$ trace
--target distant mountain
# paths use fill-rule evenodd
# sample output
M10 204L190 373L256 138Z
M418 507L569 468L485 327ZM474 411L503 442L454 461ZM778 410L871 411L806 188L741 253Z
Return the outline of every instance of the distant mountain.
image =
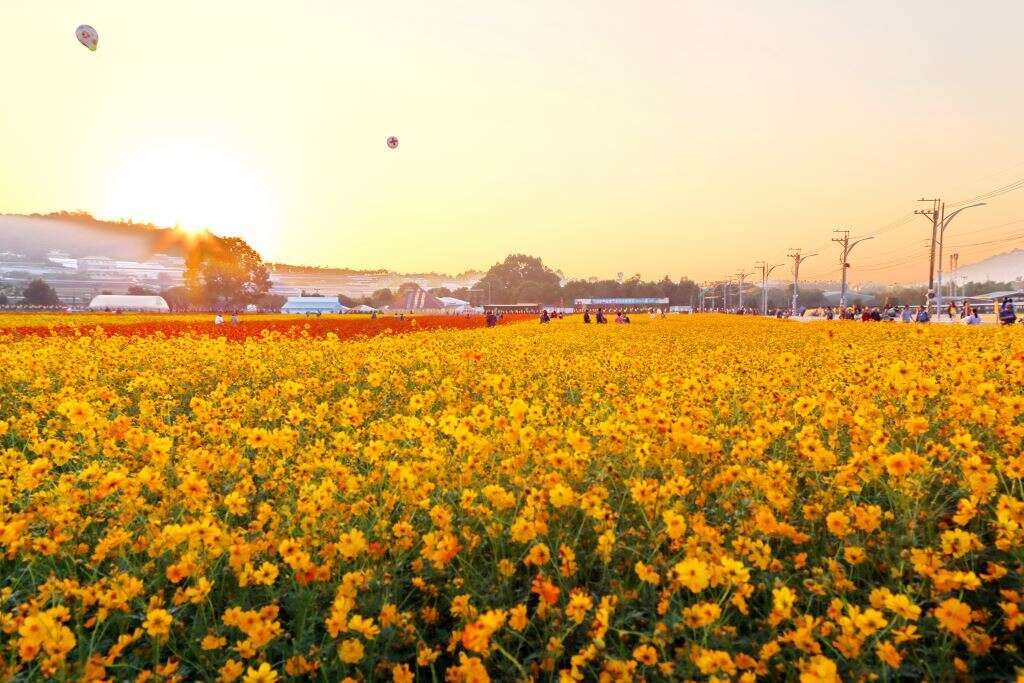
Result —
M90 256L104 256L119 260L145 260L155 252L179 257L184 254L181 235L173 229L138 223L98 221L87 214L65 212L56 214L23 216L19 215L0 215L0 252L12 252L35 258L43 258L52 250L59 250L74 258Z
M0 214L0 253L11 252L38 260L45 259L51 251L61 251L71 258L100 256L123 261L145 261L154 254L184 256L185 248L182 235L176 229L141 223L99 220L84 212L60 212L51 214L13 215ZM432 284L435 280L454 281L478 280L484 273L471 270L454 276L438 273L399 273L384 268L370 269L328 268L274 263L267 263L272 271L283 275L338 276L365 275L416 278Z
M1004 282L1010 282L1024 277L1024 249L1015 249L1009 252L992 256L974 264L958 267L958 277L962 277L965 282L985 282L989 281Z

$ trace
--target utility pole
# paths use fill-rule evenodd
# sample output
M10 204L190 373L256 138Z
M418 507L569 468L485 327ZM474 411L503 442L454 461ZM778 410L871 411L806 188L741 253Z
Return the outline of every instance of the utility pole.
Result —
M793 274L794 276L791 309L791 315L797 315L798 293L799 271L800 266L803 261L818 254L801 255L801 249L797 248L791 250L787 257L794 259L794 265Z
M769 266L763 260L754 265L761 270L762 294L762 303L761 307L762 315L767 315L767 278L775 268L779 267L784 264L777 264Z
M743 272L741 271L735 274L738 279L738 307L741 311L743 308L743 287L745 282L745 278L753 273Z
M958 253L952 253L950 256L950 296L953 300L957 298L957 285L956 283L958 267Z
M839 305L841 309L845 309L846 305L847 279L847 271L850 266L848 259L850 253L855 246L859 243L874 238L872 237L867 237L856 240L851 244L849 240L849 230L836 229L832 232L843 235L841 238L832 238L832 241L842 245L842 253L840 259L840 264L842 268L841 291Z
M942 253L944 241L944 233L950 222L961 212L967 209L985 205L985 202L981 202L962 207L954 211L947 216L945 213L945 206L943 202L941 209L941 219L939 224L938 237L938 270L936 290L937 290L936 311L937 316L942 305Z
M932 231L930 249L928 287L926 294L925 310L930 311L935 292L934 291L935 251L940 215L940 210L941 200L937 198L931 199L920 198L919 202L932 202L932 208L915 210L915 214L923 215L932 222Z

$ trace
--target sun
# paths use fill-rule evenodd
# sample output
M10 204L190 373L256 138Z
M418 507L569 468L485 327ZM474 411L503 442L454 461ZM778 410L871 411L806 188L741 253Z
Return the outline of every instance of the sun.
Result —
M238 160L217 149L188 143L168 143L141 150L125 160L115 178L104 214L109 217L176 227L189 236L197 236L208 230L217 234L243 237L259 251L274 247L273 220L268 191L256 173Z

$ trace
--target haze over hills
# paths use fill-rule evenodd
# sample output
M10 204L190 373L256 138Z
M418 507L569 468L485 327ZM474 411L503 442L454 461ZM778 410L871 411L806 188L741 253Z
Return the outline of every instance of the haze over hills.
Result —
M145 260L157 252L171 256L184 256L181 240L173 229L138 223L97 221L87 214L64 212L45 216L0 215L0 252L10 252L36 259L44 257L52 250L63 252L74 258L101 256L121 260Z
M6 253L7 267L11 267L11 256L20 255L34 261L44 260L55 252L72 259L103 257L116 261L150 261L155 254L182 258L185 247L182 234L175 229L143 223L99 220L84 212L61 212L44 215L22 215L0 214L0 255ZM340 276L366 276L367 282L359 282L357 288L361 291L375 284L391 286L404 278L431 286L470 285L483 275L483 271L470 269L458 274L397 272L384 267L373 269L353 269L342 267L322 267L267 262L282 280L291 281L298 288L307 275L314 279L311 285L324 284L328 287ZM1017 248L959 268L958 279L966 282L1011 281L1024 277L1024 249ZM780 278L778 284L783 286L789 283L788 278ZM345 285L336 283L344 291Z
M1024 249L1018 248L1004 253L995 255L973 264L959 267L957 274L957 278L966 282L982 282L993 281L1008 282L1024 278Z
M45 215L0 215L0 289L18 291L34 278L42 279L52 285L64 301L71 303L86 301L100 292L123 293L133 287L159 291L183 284L185 250L190 236L178 230L146 224L97 220L85 213L65 213ZM325 268L269 263L272 293L291 297L306 292L332 296L367 297L381 289L394 289L406 282L413 282L425 289L442 287L452 290L472 287L482 276L481 272L469 271L453 275L437 273L398 273L386 269L360 270L341 268Z
M117 260L145 261L157 254L180 257L184 255L185 246L183 236L176 229L143 223L98 220L84 212L61 212L47 215L20 215L0 214L0 253L6 252L23 255L31 259L45 258L53 252L60 252L74 259L96 256ZM470 270L454 275L439 273L402 273L383 268L369 269L331 268L267 262L273 270L291 274L305 273L323 275L360 274L393 275L415 277L431 277L462 280L482 275L481 271Z

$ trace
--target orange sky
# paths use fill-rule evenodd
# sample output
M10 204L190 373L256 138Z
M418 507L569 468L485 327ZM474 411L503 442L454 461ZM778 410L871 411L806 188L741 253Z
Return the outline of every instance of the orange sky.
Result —
M5 0L1 5L0 212L84 209L99 215L200 226L248 238L269 259L308 264L456 272L490 265L512 251L536 254L570 275L629 275L715 278L751 268L758 259L781 264L789 247L824 250L803 271L810 278L838 274L838 255L828 240L836 226L871 233L912 211L921 195L960 200L1024 177L1020 31L1024 4L992 1L973 9L957 3L597 1L486 3L447 0L371 3L178 0L172 4L123 0ZM854 251L852 279L884 282L925 277L927 224L920 218L884 231ZM964 264L1024 243L1024 189L963 214L949 229ZM99 50L92 54L76 42L74 28L90 23L100 32ZM387 150L385 137L400 136L400 149Z

